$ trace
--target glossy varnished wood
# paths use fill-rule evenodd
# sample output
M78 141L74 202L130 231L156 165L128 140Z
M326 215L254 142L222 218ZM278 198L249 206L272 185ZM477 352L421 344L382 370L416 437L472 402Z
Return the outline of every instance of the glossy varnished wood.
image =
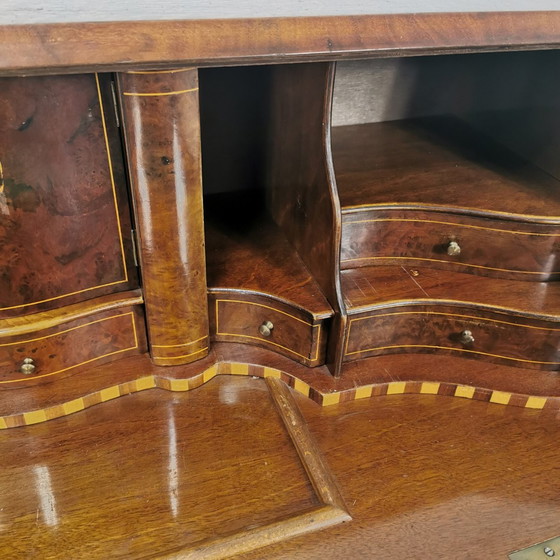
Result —
M334 313L316 282L282 232L265 210L260 191L250 191L208 196L205 205L206 246L208 271L210 332L213 340L253 344L274 350L312 367L323 363L329 325L328 320ZM268 335L263 335L258 329L268 321L274 326Z
M130 238L131 226L120 145L107 79L92 74L76 76L11 79L1 79L0 125L0 317L11 317L47 310L119 291L135 288L137 283Z
M337 127L332 130L333 157L338 189L343 213L370 206L443 210L490 216L500 215L512 219L515 214L526 221L559 222L560 210L557 194L560 182L529 162L524 160L470 128L457 119L439 118L428 118Z
M144 328L144 317L142 307L122 305L119 308L94 312L84 317L60 323L49 328L35 330L32 334L15 336L11 334L0 338L0 389L12 389L40 383L54 383L62 376L71 374L86 375L89 368L105 362L110 362L134 354L143 354L147 349ZM25 359L33 359L34 371L30 374L25 374L21 367ZM9 398L7 393L3 392L1 398Z
M26 25L20 19L12 20L13 10L5 12L0 29L0 70L4 75L21 73L42 72L47 68L52 72L70 72L93 67L116 70L126 67L150 68L187 63L217 65L252 62L307 60L329 60L333 58L422 54L428 52L463 52L506 49L552 48L559 45L560 14L556 12L491 12L471 13L470 3L459 13L419 13L418 7L411 3L392 14L389 6L381 15L368 3L361 2L358 13L347 6L334 17L319 4L313 12L303 11L300 2L293 9L292 17L257 17L240 12L239 18L223 19L218 7L210 19L194 19L191 11L174 21L177 13L166 4L149 4L150 10L157 10L157 17L151 18L148 11L142 21L136 21L138 14L131 15L129 5L124 4L115 22L69 23L64 3L57 16L46 20L45 24ZM457 11L457 4L444 3L440 11ZM220 37L219 41L208 40L209 37ZM23 25L10 25L14 21ZM426 11L434 11L431 5Z
M558 369L560 365L558 350L560 330L558 307L560 286L555 282L534 283L479 277L474 275L421 268L416 269L400 267L376 266L343 271L342 280L350 316L346 335L345 358L351 360L386 353L412 352L453 353L470 357L533 368ZM475 341L465 341L462 337L463 332L470 332Z
M4 438L0 443L10 472L0 483L5 485L3 508L11 524L10 538L0 540L3 555L15 559L33 556L37 552L48 557L121 558L145 558L147 553L156 557L217 559L348 520L338 491L315 444L302 422L291 395L272 384L269 389L260 381L232 379L215 381L204 390L162 401L156 393L135 396L136 402L117 401L92 416L90 412L57 423L21 430L20 440ZM114 465L129 473L118 485L114 481ZM288 414L292 432L286 432L280 415ZM34 450L27 460L22 448ZM65 547L57 546L64 537Z
M538 281L557 280L560 276L555 257L560 229L558 225L538 224L461 215L448 212L426 212L410 210L384 210L373 209L343 214L341 261L341 268L345 269L366 266L400 264L408 267L421 266L524 281L531 280ZM460 255L448 255L448 248L452 241L460 246Z
M298 403L333 472L336 476L353 517L353 522L304 538L297 538L266 549L266 558L289 560L393 558L395 551L406 551L411 558L478 560L505 558L512 551L558 535L558 509L560 505L557 478L557 444L558 418L554 415L516 409L504 409L492 404L448 399L440 396L422 395L406 397L391 396L376 400L351 403L320 409L298 397ZM257 552L238 557L247 560L262 559Z
M201 358L208 352L208 328L202 199L200 137L198 102L198 77L196 69L184 68L162 73L134 72L119 75L119 81L132 186L138 223L139 254L142 268L142 276L151 354L156 364L163 365L186 363Z
M553 410L560 408L560 379L556 371L538 370L444 355L404 354L383 355L344 363L342 377L334 378L326 366L310 368L284 356L278 352L246 344L226 343L214 343L212 352L205 358L187 365L162 368L154 365L146 355L129 357L114 364L107 364L89 368L84 372L78 369L56 377L56 384L26 384L15 391L4 393L6 398L0 401L0 429L13 428L39 423L75 413L96 405L133 393L156 388L177 392L191 391L199 388L217 376L226 375L280 378L301 394L324 406L328 406L343 402L392 394L433 394L485 401L524 408Z
M466 273L437 270L426 267L376 266L343 271L341 276L345 300L348 307L354 313L368 309L391 308L405 304L422 304L434 302L466 304L470 307L503 310L513 315L523 315L557 321L560 315L560 285L556 282L526 282L496 278L481 277Z
M332 316L332 309L312 276L293 247L265 209L262 191L239 192L207 196L205 200L205 222L208 290L212 293L224 292L235 293L246 292L267 296L292 306L301 311L307 311L312 319L323 319Z
M15 560L40 554L51 557L130 558L153 556L167 558L215 558L248 549L236 548L245 535L272 536L258 529L270 527L275 545L237 557L246 559L275 558L355 558L388 557L397 546L420 551L424 558L484 559L489 551L495 557L557 534L556 440L558 420L555 412L531 411L433 395L391 396L323 408L296 394L297 409L282 389L277 400L286 422L290 424L295 448L287 436L262 380L221 378L192 393L180 395L158 391L133 396L60 420L3 434L0 440L5 466L0 477L4 525L10 527L0 538L2 554ZM346 502L354 521L300 537L285 532L293 519L301 520L307 510L322 518L321 499L329 503ZM325 454L327 482L316 495L297 454L314 461ZM128 474L115 480L115 468ZM329 477L337 480L336 498Z
M346 319L344 304L341 297L339 277L340 245L340 208L333 180L332 161L330 151L330 119L334 73L334 64L278 65L271 70L270 93L271 97L270 134L268 141L266 180L268 206L274 219L281 227L330 303L335 313L327 348L327 361L334 375L339 375L342 352L340 342Z

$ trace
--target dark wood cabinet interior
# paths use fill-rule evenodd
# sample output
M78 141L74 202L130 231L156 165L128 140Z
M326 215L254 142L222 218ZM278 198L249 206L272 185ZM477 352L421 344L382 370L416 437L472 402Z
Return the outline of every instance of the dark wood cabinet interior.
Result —
M446 366L450 359L469 360L474 371L497 366L484 388L517 392L519 375L553 375L560 364L560 306L558 253L560 168L555 156L560 145L559 52L541 51L458 54L248 66L129 71L113 74L4 79L2 166L2 202L8 210L1 234L4 308L2 364L6 384L19 387L46 385L109 361L149 351L156 377L192 361L185 377L199 376L225 355L242 356L261 371L279 369L305 385L344 391L350 386L387 384L378 365L397 355L410 356L405 374L414 379L415 362L428 354L436 370L445 367L441 383L465 383ZM99 338L90 353L76 352L92 337ZM36 338L47 341L41 348L28 344Z
M288 246L332 307L325 360L334 376L344 375L344 362L384 353L447 353L523 367L558 369L557 261L560 212L556 163L553 146L558 146L557 51L440 56L261 67L201 70L202 122L206 192L228 191L228 195L207 195L210 208L223 196L221 225L233 224L236 241L247 244L236 266L226 265L224 255L233 255L226 239L207 234L207 254L223 256L209 259L209 287L214 291L213 279L228 269L228 283L240 291L265 292L281 298L290 283L280 279L291 268L280 249ZM260 344L259 325L253 322L247 342ZM276 238L251 225L257 221L276 231ZM311 312L308 302L291 300ZM274 334L267 333L267 344L274 343ZM260 255L247 251L259 244Z

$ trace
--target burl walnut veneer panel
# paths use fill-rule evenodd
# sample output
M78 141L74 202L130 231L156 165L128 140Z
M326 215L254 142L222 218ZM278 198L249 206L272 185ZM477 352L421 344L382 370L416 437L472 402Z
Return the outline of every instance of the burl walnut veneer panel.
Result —
M130 221L122 161L112 106L105 93L107 83L93 74L61 77L37 77L0 80L0 252L0 317L13 316L51 309L103 295L136 287L137 283L130 244Z

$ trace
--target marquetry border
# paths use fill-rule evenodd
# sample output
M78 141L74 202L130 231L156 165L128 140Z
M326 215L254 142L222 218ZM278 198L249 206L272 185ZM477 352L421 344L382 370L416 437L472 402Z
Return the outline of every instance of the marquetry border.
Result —
M186 392L200 387L215 377L221 375L235 375L280 380L297 392L322 406L327 406L366 398L390 395L417 394L449 396L537 410L560 410L560 397L528 395L447 382L417 381L397 381L369 384L339 391L322 392L301 379L278 369L260 365L226 361L217 363L198 374L189 378L177 379L150 374L131 381L115 385L66 402L42 409L0 417L0 430L36 424L84 410L94 405L137 392L154 388L159 388L175 392Z

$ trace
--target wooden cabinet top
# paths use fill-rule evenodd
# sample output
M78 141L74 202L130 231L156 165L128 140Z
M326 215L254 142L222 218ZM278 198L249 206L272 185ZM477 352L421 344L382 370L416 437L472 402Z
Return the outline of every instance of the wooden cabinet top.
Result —
M560 12L557 0L502 0L489 11L487 0L349 0L343 3L338 0L289 0L260 3L253 0L215 0L139 0L124 2L109 0L52 0L45 5L31 0L3 0L0 16L0 75L23 75L33 73L71 73L96 70L153 69L193 64L203 66L386 56L402 56L418 54L560 47Z

